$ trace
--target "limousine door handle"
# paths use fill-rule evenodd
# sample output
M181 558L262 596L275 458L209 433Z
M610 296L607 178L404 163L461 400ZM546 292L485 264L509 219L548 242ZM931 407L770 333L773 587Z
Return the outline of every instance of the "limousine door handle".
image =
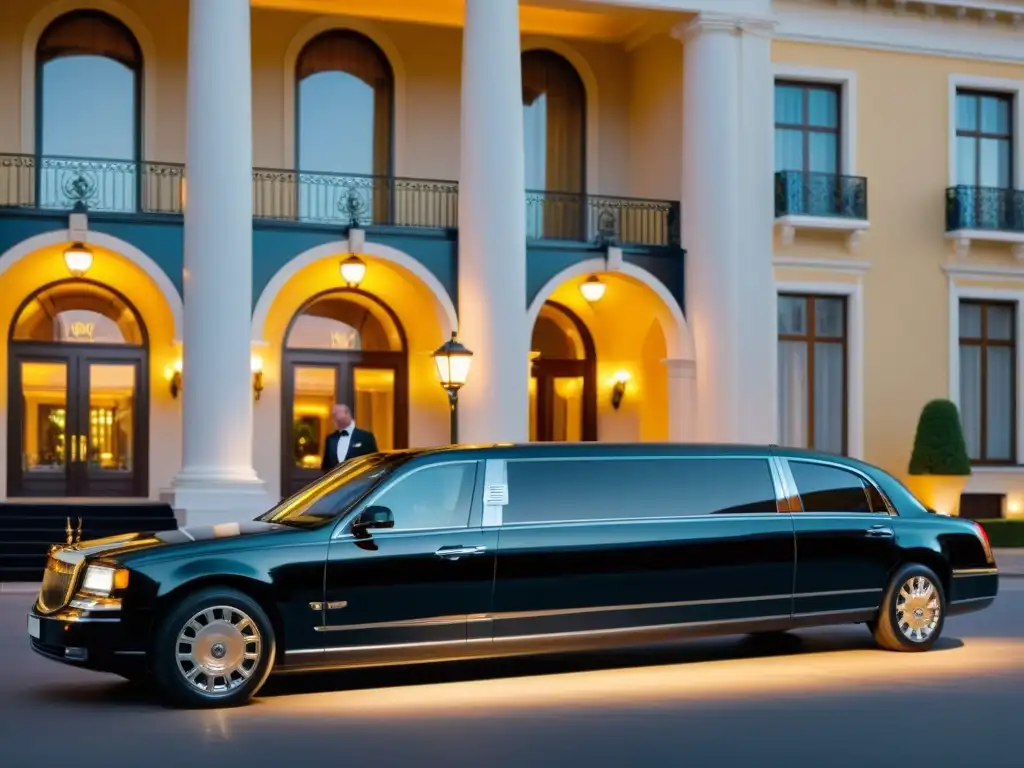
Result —
M893 528L885 525L877 525L867 529L866 536L874 538L890 538L894 536Z
M480 554L486 551L486 546L460 546L450 546L442 547L435 552L436 556L444 559L457 560L461 557L471 555Z

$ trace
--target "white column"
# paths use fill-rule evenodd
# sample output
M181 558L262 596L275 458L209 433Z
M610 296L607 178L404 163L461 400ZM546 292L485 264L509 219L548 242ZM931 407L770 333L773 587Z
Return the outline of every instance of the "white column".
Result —
M696 346L697 440L766 443L775 441L776 343L775 287L772 266L772 84L769 25L763 21L724 14L703 14L675 33L684 43L682 220L686 263L686 307Z
M186 173L189 184L184 223L183 452L183 468L173 482L174 506L192 525L248 519L269 507L267 494L253 467L253 398L250 367L250 339L252 290L252 144L250 24L250 0L191 0L189 18Z
M528 357L531 329L527 327L526 280L524 143L518 0L466 0L462 71L461 169L459 203L459 337L474 353L470 377L459 398L459 437L461 442L522 442L528 439L528 372L521 363Z
M696 367L694 361L683 359L667 359L663 361L667 369L669 434L668 439L672 442L693 442L696 436L695 407Z

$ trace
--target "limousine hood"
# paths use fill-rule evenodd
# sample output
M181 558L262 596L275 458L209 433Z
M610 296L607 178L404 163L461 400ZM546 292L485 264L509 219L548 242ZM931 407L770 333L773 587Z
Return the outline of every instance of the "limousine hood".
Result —
M101 557L118 560L132 554L159 549L178 548L187 548L198 543L245 538L282 531L293 531L297 529L276 524L253 521L226 523L209 526L191 526L168 531L131 533L84 541L61 550L62 560L71 554L74 559L87 558L93 559Z

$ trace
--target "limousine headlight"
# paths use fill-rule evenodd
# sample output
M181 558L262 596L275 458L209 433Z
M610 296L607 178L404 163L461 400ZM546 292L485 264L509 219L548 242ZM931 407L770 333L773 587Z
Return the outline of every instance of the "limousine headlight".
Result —
M93 596L108 597L116 590L123 590L128 586L129 574L127 569L98 565L88 565L82 584L81 591Z

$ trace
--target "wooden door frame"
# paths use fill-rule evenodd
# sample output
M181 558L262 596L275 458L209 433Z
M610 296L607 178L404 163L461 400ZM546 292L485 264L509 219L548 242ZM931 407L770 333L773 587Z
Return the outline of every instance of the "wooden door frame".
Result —
M148 350L146 346L122 345L98 345L78 343L8 341L8 402L7 441L8 463L7 494L8 498L23 498L24 476L21 466L25 412L21 402L23 398L20 364L24 361L61 362L67 366L68 374L66 401L67 420L65 434L78 434L81 420L88 418L89 394L87 368L88 364L135 364L136 375L134 399L133 429L135 433L132 484L133 498L149 498L149 381ZM88 467L74 469L69 463L66 468L66 493L67 497L88 496ZM72 416L78 423L72 431Z
M335 402L341 397L338 393L350 390L346 399L354 398L353 373L354 368L392 369L395 374L394 407L394 448L408 447L409 416L408 357L404 351L374 351L311 349L286 349L282 353L281 382L282 398L280 440L281 455L280 470L282 499L289 496L293 478L292 445L292 432L294 424L294 371L296 367L329 368L335 370ZM358 426L358 412L355 420Z
M597 370L596 347L589 329L579 316L565 305L548 299L545 303L567 318L574 326L582 342L584 350L584 358L546 358L542 356L535 359L531 367L531 375L537 379L537 388L536 433L539 439L545 431L542 427L544 418L547 414L547 403L542 407L542 399L541 388L554 378L583 378L581 437L583 441L594 442L598 441Z

